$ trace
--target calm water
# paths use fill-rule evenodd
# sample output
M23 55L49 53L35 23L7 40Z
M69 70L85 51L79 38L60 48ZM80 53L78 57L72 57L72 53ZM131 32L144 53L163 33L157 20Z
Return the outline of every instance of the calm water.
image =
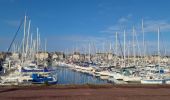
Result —
M57 71L53 72L57 74L58 82L58 84L88 84L86 83L93 84L106 84L107 82L106 80L102 80L93 76L79 72L74 71L68 68L61 67L57 67L55 68L56 70Z

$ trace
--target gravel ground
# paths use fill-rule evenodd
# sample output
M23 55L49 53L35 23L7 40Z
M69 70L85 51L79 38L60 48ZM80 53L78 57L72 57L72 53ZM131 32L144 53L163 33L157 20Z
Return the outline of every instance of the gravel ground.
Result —
M79 86L73 85L75 86L35 86L23 87L25 86L17 87L13 86L9 87L0 87L0 100L170 100L170 86L125 86L127 85L121 86Z

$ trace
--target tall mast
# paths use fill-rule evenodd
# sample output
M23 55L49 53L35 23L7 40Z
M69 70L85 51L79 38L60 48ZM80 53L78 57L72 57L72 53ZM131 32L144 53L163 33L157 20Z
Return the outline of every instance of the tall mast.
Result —
M25 14L24 23L24 31L23 44L23 53L25 53L25 42L26 30L26 16Z
M39 58L39 52L38 54L39 48L39 33L38 35L39 29L37 27L37 54L36 52L37 56L37 66L39 62L38 60Z
M117 34L118 34L117 31L115 35L116 35L115 37L116 39L116 44L114 45L116 45L115 49L115 53L116 61L115 63L117 63Z
M22 40L23 44L23 46L22 46L23 48L22 51L23 49L22 54L22 62L23 64L25 53L25 40L26 28L26 15L25 13L24 22L24 31L23 42Z
M32 38L32 34L31 32L30 39L30 49L29 47L30 53L30 58L34 57L33 56L33 44L32 40L33 42ZM31 58L31 60L32 60L32 59Z
M90 43L89 43L88 47L89 45L88 49L89 48L88 52L90 56Z
M41 51L41 44L40 33L39 34L38 41L39 51Z
M45 41L44 46L44 54L43 52L45 58L46 50L46 38L45 40L44 43ZM44 59L43 58L43 60L44 60Z
M144 22L142 18L142 27L143 39L143 62L145 65L145 56L146 52L145 39L144 26Z
M89 62L90 60L90 55L91 51L90 44L89 42L89 51L88 49L89 53Z
M124 29L124 68L126 65L126 53L125 55L126 51L125 53L126 41L126 34Z
M46 49L47 43L47 39L45 39L45 53L47 50Z
M29 19L29 23L27 36L27 40L26 44L27 42L26 47L26 54L27 56L29 45L28 47L29 41L30 28L31 21Z
M160 28L158 28L158 60L159 72L160 74L160 42L159 44L160 38Z
M160 52L159 51L160 50L159 46L160 44L159 43L159 39L160 29L158 28L158 57Z
M110 41L110 49L109 53L112 53L112 45Z
M143 39L143 51L144 49L143 54L143 58L145 55L145 40L144 27L144 23L142 18L142 27Z
M31 33L30 40L30 48L31 50L33 48L32 44L33 45L32 35Z
M134 38L135 30L133 26L133 54L134 66L136 62L135 61L135 38L134 40L135 36Z
M129 52L130 44L130 40L128 43L128 55L127 64L129 67Z
M33 40L33 52L34 50L33 55L33 60L35 60L36 48L36 40Z
M37 54L38 52L39 48L38 50L39 42L39 33L38 35L39 29L37 27Z

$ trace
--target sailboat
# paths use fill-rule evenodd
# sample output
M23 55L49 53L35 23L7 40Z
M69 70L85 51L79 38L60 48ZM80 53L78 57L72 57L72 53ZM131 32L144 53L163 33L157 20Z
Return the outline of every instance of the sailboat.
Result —
M33 39L32 41L32 34L31 37L31 43L30 40L30 29L31 21L29 21L28 30L29 31L26 31L27 23L26 24L27 18L27 17L25 14L24 21L24 34L21 45L22 45L21 47L22 49L20 51L21 57L20 62L18 62L14 65L13 65L9 63L8 65L10 71L11 67L11 65L16 67L16 69L13 69L15 70L11 72L9 71L9 74L1 77L1 83L6 85L6 83L15 84L23 83L25 81L33 81L33 79L35 78L31 77L32 73L35 73L39 75L42 73L45 73L50 71L46 68L42 69L43 68L39 68L37 63L35 63L35 57L34 57L36 53L36 46L37 48L37 52L38 54L38 49L40 45L40 37L38 31L37 32L37 41L36 43ZM44 82L47 81L53 82L57 82L57 78L53 78L53 76L45 76ZM10 48L13 42L13 40L10 46ZM50 80L46 80L49 79L50 77ZM8 59L10 60L12 59ZM9 62L11 61L7 61Z
M164 84L165 82L165 81L160 74L160 56L159 43L159 38L160 30L158 27L158 61L159 73L158 74L154 73L155 74L151 76L149 75L148 75L141 80L141 84Z

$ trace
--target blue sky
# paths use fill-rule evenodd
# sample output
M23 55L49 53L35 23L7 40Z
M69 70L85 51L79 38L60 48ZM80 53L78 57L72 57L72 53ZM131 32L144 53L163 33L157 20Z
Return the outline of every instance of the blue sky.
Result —
M45 37L48 41L47 46L49 51L65 51L66 49L71 50L76 47L84 48L88 47L87 43L95 44L98 48L102 48L102 44L105 44L106 48L110 42L114 43L115 39L114 34L116 31L120 34L120 38L122 41L122 33L124 29L127 31L127 40L129 41L131 40L132 28L134 26L136 30L139 43L140 44L142 43L141 24L141 20L144 19L144 25L147 45L154 50L156 50L156 43L157 37L155 33L159 25L161 32L161 40L167 49L170 45L169 35L170 29L170 0L0 0L0 51L6 51L14 34L18 27L20 20L24 17L25 11L31 20L31 32L35 34L36 28L38 26L40 31L42 40L42 42ZM23 33L22 30L19 34L20 37L22 37Z

